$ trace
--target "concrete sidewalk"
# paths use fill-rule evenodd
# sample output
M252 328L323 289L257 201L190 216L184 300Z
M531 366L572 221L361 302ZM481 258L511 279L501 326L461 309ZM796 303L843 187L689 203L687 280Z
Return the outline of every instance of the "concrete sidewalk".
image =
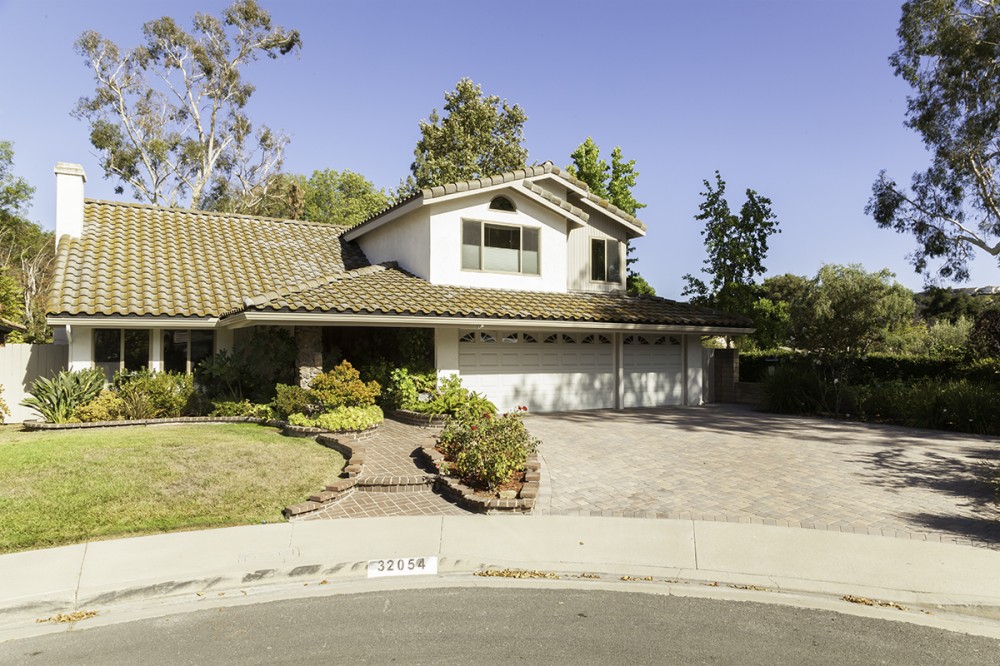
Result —
M659 585L713 585L780 595L830 595L839 596L852 595L913 605L986 607L985 635L1000 635L1000 552L967 546L758 525L669 520L660 521L562 516L430 516L299 522L168 534L100 542L0 556L0 641L61 629L53 624L36 624L36 620L78 610L95 610L110 618L120 608L153 604L167 599L194 600L255 593L262 589L323 584L326 592L366 579L368 560L435 556L439 558L439 575L420 577L422 586L455 584L454 579L489 567L530 569L565 574L601 574L608 581L651 576Z

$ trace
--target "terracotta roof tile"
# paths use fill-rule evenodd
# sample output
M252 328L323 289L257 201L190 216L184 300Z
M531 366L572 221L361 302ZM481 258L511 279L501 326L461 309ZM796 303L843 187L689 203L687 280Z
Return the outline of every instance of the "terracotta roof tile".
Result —
M213 316L242 305L244 297L282 289L305 280L327 281L332 276L369 263L357 245L342 240L343 229L325 224L261 218L86 199L83 234L78 238L63 237L59 243L54 281L47 309L52 314Z
M321 286L313 287L305 283L276 294L265 294L252 300L252 304L233 309L227 315L245 311L278 311L467 317L537 321L565 321L704 327L751 328L753 323L742 317L657 297L638 297L619 294L534 292L439 285L434 285L389 263L355 270L326 280Z

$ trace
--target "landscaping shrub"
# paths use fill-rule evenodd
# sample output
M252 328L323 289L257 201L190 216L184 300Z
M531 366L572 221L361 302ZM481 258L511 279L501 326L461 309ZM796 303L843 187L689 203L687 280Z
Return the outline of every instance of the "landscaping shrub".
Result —
M858 402L859 416L865 420L895 423L920 428L957 431L978 434L1000 434L1000 387L994 384L972 382L967 380L938 380L929 379L912 383L897 381L865 386Z
M275 417L282 420L288 420L289 416L296 413L310 415L319 409L318 402L312 391L297 385L277 384L276 389L276 394L271 404Z
M524 426L521 416L523 408L499 416L486 412L475 413L470 411L464 413L462 418L451 419L439 438L441 451L451 460L451 466L465 485L493 490L512 479L516 473L523 471L527 456L537 450L538 440L531 435Z
M296 364L296 347L292 335L285 329L274 327L256 327L248 339L201 362L195 370L195 379L208 398L232 401L241 401L245 399L261 404L271 401L275 395L275 386L280 383L289 384L294 381Z
M381 397L380 404L387 409L403 409L416 411L420 403L419 398L422 393L431 394L435 389L437 376L435 372L418 373L412 372L406 368L397 368L390 371L388 381L384 386Z
M213 402L209 416L229 417L234 416L243 416L261 419L270 419L274 418L274 413L270 405L264 404L264 405L252 403L247 400L242 401L221 401Z
M121 397L113 390L105 389L94 399L74 410L73 418L82 422L93 422L114 421L124 419L124 403Z
M306 427L317 427L325 430L337 432L344 431L360 431L369 429L381 423L384 419L384 415L381 409L376 405L367 405L365 406L341 406L313 417L298 413L289 416L288 421L291 425Z
M826 387L816 369L809 364L803 363L788 363L775 367L773 374L766 376L761 384L760 402L759 407L765 411L790 414L810 414L824 411L827 403Z
M135 418L172 418L193 413L195 396L194 379L193 374L170 372L152 372L145 369L131 373L117 373L114 384L122 399L135 405L143 404L142 411L153 415Z
M438 384L430 394L429 400L423 402L417 401L411 409L418 412L433 415L458 416L463 409L479 414L488 413L492 415L496 414L497 410L496 406L486 398L462 386L460 376L452 375L439 380Z
M1000 358L1000 310L987 310L977 316L968 337L968 347L970 355L974 358Z
M33 383L29 396L20 403L38 412L44 420L53 423L65 423L71 419L76 409L94 399L105 386L105 376L103 370L97 368L73 372L63 370L51 378L40 377Z
M3 393L4 389L3 385L0 385L0 424L2 424L6 421L4 419L10 415L9 407L3 399Z
M362 407L374 405L381 392L378 382L373 381L365 382L360 379L360 373L353 367L349 361L345 360L328 372L317 375L310 384L313 394L321 405L328 411L342 406L353 407Z

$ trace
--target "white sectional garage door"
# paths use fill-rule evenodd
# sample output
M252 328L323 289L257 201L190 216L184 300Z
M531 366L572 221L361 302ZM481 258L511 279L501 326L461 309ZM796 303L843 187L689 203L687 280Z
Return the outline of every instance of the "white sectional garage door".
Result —
M464 386L485 395L504 411L523 404L533 411L557 411L581 409L614 408L615 398L613 348L610 335L597 333L571 334L566 333L462 331L459 343L459 369Z
M681 338L676 336L653 334L627 334L624 339L623 351L624 407L650 407L683 403L683 367Z

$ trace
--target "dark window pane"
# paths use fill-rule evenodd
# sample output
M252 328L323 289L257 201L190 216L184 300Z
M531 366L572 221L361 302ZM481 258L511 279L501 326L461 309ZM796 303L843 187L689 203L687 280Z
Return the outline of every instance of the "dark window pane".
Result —
M201 361L213 355L214 351L214 345L215 331L191 331L190 370L193 371Z
M610 282L621 282L621 261L620 242L608 240L607 243L607 280Z
M493 199L490 204L490 209L512 212L516 210L512 201L506 197L500 196Z
M520 246L519 234L520 229L508 227L499 227L487 225L485 228L486 234L485 247L517 250Z
M187 351L188 331L180 330L169 330L164 332L163 337L163 367L165 371L176 372L186 372L187 362Z
M94 329L94 359L96 363L120 363L121 343L120 335L121 333L120 329Z
M605 253L605 242L601 239L592 239L591 258L591 267L592 265L591 279L597 281L604 281L606 278Z
M135 371L147 366L149 361L149 331L145 329L127 329L124 333L124 365L126 370L131 371Z
M483 269L507 272L520 272L520 229L516 228L485 225L484 231L485 235L483 253Z

